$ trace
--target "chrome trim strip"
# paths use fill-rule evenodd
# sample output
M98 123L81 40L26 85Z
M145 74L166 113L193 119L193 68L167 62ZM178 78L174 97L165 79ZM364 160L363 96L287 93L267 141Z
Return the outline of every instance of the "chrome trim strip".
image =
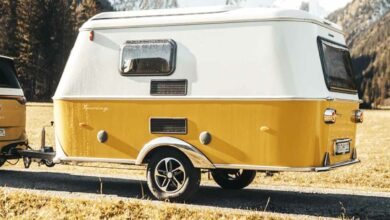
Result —
M268 166L263 166L249 165L229 164L214 164L216 168L223 169L243 169L247 170L266 171L281 171L286 172L288 171L293 172L308 172L313 171L316 169L313 167L288 167Z
M85 28L81 27L78 31L104 30L113 29L136 28L153 27L162 27L177 26L200 25L224 24L232 24L266 22L297 22L308 23L318 25L338 33L340 34L344 34L343 31L335 27L313 19L290 18L286 17L287 18L279 18L257 19L252 19L234 20L212 21L214 22L206 21L202 21L182 23L159 24L153 24L145 25L147 24L139 25L126 25L110 27L91 27ZM96 21L98 20L93 20Z
M339 87L331 86L329 87L331 88L333 92L345 92L349 94L357 94L358 92L358 90L350 89L343 88Z
M108 17L98 18L100 17L95 18L91 18L91 20L102 20L129 19L148 18L163 17L182 16L200 15L215 14L227 12L233 9L235 9L238 7L232 7L231 9L227 8L228 9L224 9L213 11L198 12L186 13L181 13L163 14L144 15L132 16L130 15L118 17Z
M135 164L135 160L121 159L103 158L97 158L79 157L65 157L67 158L62 158L61 157L60 162L96 162L109 163L126 164L133 165Z
M354 164L360 162L360 160L356 159L332 165L331 165L324 167L289 167L269 166L262 166L248 165L228 164L215 164L215 168L226 169L244 169L248 170L265 171L289 172L310 172L314 171L316 172L327 171L340 167Z
M327 171L337 168L345 166L352 165L358 163L360 163L360 160L358 159L354 159L352 160L351 160L335 164L325 167L316 167L315 170L317 172Z
M18 100L20 98L25 96L22 95L0 95L0 99L14 100Z
M212 100L219 101L219 100L223 101L227 100L240 101L280 101L278 100L287 101L329 101L329 97L321 98L313 98L291 97L253 97L249 96L243 97L225 97L217 96L219 97L214 96L206 97L192 97L188 96L184 97L159 96L153 96L131 97L96 97L69 96L65 97L53 97L52 100L147 100L145 101L152 100L181 100L186 101L186 100L190 101L197 100L207 100L205 101ZM360 100L348 100L346 98L345 101L357 102ZM338 100L343 100L345 99L335 99Z
M361 103L360 100L355 100L345 99L335 98L334 101L349 102L355 103L359 103L360 104Z
M358 99L360 100L345 99L340 98L328 97L327 97L326 100L329 101L337 101L348 102L359 103L359 104L363 103L362 100Z

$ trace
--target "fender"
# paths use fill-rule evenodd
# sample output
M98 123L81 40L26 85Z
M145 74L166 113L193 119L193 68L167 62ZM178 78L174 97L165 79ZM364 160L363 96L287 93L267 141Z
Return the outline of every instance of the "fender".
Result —
M189 158L195 168L204 168L211 169L216 168L207 157L203 153L193 146L179 139L170 137L160 137L155 139L154 139L144 145L137 157L135 164L138 165L142 165L144 160L148 153L155 149L159 147L167 146L175 148L179 150L185 154Z
M57 164L61 163L61 161L67 158L67 157L64 151L57 135L55 135L55 150L56 154L54 158L53 157L53 161L56 165Z

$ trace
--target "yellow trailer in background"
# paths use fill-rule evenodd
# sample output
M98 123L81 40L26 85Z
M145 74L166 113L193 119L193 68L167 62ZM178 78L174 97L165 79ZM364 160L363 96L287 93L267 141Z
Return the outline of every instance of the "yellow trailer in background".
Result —
M26 100L17 79L13 59L8 57L0 56L0 166L2 166L7 159L18 158L16 150L21 148L25 148L28 144L25 130L26 122Z

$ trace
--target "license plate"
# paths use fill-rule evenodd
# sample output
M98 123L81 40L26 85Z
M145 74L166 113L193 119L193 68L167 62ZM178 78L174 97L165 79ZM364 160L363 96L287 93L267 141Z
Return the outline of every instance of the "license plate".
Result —
M335 154L337 155L341 155L345 154L350 153L350 146L351 140L336 140L335 143Z
M5 137L6 134L5 129L0 129L0 137Z

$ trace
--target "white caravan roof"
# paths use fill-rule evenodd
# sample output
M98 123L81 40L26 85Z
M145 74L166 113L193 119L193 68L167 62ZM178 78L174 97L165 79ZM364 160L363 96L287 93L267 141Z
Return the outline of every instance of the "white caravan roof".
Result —
M160 26L186 25L195 24L230 23L265 21L295 21L315 23L333 29L334 31L341 32L341 27L335 24L304 11L287 9L273 8L256 8L222 7L209 7L187 8L137 11L111 12L102 13L97 15L92 18L82 26L81 30L118 28L131 27Z

